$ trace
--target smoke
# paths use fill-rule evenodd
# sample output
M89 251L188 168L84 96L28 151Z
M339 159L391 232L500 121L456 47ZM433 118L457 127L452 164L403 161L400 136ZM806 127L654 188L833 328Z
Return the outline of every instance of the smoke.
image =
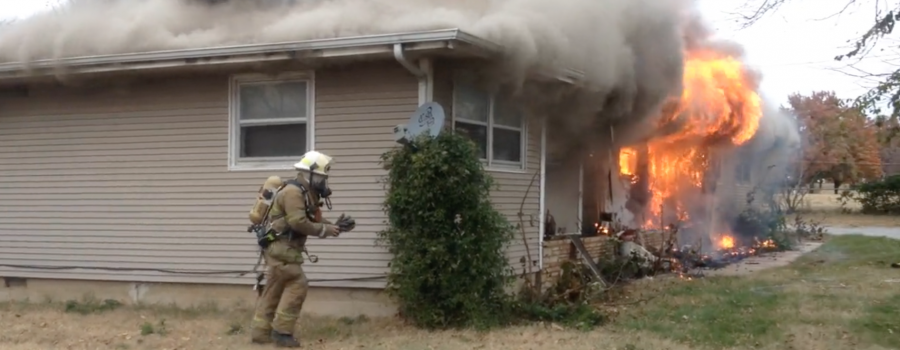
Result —
M791 161L791 157L797 154L801 146L801 139L798 125L795 119L786 112L771 104L764 105L764 113L760 122L760 128L752 141L748 146L752 148L753 153L760 155L764 158L770 160L770 165L778 165Z
M679 94L684 50L688 41L708 36L690 0L329 0L214 1L210 0L70 0L58 8L8 25L0 33L0 61L26 63L33 60L301 40L458 28L502 45L508 58L499 76L520 81L525 74L542 67L565 67L583 71L589 89L574 93L543 88L520 89L535 108L554 106L552 112L566 118L557 118L559 129L568 134L583 132L597 121L636 125L653 118L665 97ZM569 109L558 109L563 101Z

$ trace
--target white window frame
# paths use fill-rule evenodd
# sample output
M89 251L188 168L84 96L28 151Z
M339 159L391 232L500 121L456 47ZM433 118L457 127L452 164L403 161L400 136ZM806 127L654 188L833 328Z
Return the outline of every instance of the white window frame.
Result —
M472 120L457 116L457 83L454 79L453 85L452 118L452 129L456 133L456 123L458 120L464 123L472 124L487 127L486 154L487 158L482 158L481 162L489 171L502 172L510 172L521 173L526 171L528 160L527 147L529 139L527 118L522 110L520 129L518 128L502 125L495 125L494 120L494 114L497 94L493 94L483 91L481 91L489 96L489 106L488 119L487 123L480 121ZM521 161L517 162L513 162L493 159L493 140L494 128L516 131L520 131L520 147ZM476 88L478 87L474 84L468 84Z
M240 157L240 126L291 124L298 124L302 122L306 124L307 151L313 150L315 145L315 75L313 71L305 71L303 72L287 72L276 74L246 74L232 75L229 80L229 126L228 149L228 167L229 171L280 170L289 170L299 160L300 156L282 157L246 158ZM285 82L305 82L307 86L307 117L303 118L280 119L276 120L269 119L246 121L240 121L240 85L275 83L283 83Z

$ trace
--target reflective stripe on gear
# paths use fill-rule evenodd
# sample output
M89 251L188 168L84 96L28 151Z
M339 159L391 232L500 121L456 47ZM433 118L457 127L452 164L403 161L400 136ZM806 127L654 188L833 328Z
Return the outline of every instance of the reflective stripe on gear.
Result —
M276 313L276 317L279 321L288 322L292 322L296 321L299 317L299 314L292 314L285 312L278 312Z
M251 328L258 329L267 329L267 335L269 330L271 330L271 319L266 319L258 317L254 317L251 323Z

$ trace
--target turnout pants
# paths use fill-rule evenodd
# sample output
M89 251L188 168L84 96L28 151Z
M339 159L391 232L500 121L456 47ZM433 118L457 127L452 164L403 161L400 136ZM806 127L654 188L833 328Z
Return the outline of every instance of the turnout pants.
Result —
M266 282L263 293L258 300L251 327L253 339L268 339L272 330L285 334L293 334L296 323L308 292L308 281L302 268L303 259L300 250L289 246L285 241L274 241L264 252L264 258L267 266L266 277Z

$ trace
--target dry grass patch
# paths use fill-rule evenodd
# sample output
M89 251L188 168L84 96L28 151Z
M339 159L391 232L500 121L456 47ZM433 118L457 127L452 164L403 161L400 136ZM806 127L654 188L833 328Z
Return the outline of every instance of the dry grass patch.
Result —
M808 220L812 220L828 226L860 227L865 226L888 227L900 227L900 216L882 215L866 215L857 213L861 207L859 203L851 201L845 207L852 212L848 213L844 212L840 200L840 196L829 192L825 193L812 193L805 196L802 207L799 210L799 215ZM789 217L787 221L792 222L793 217Z
M5 304L0 312L0 348L7 350L46 349L267 349L272 347L251 345L245 327L250 315L250 310L219 310L210 308L184 310L164 308L123 307L115 309L101 308L102 302L88 299L79 303L89 304L82 309L97 307L96 311L81 313L65 312L65 305L58 303L27 304L21 303ZM535 349L560 348L583 349L665 349L680 350L691 349L686 345L645 333L618 333L613 330L600 330L591 332L563 329L557 325L549 324L515 327L489 332L479 332L467 330L430 332L411 328L394 319L303 317L299 328L306 348L334 350L341 349L445 349L449 350L478 349Z

